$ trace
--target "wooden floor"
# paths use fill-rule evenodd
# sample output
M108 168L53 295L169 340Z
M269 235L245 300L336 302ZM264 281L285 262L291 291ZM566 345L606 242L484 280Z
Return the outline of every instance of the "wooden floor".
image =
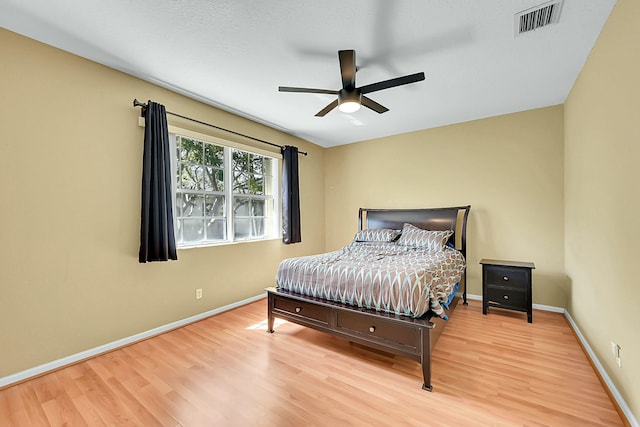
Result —
M0 426L81 426L124 425L147 426L323 426L357 425L464 426L617 426L622 422L563 316L556 313L534 311L534 324L526 323L526 314L494 310L487 316L482 315L480 301L470 301L469 306L459 306L436 347L433 357L433 392L422 391L421 368L418 363L365 348L288 322L277 326L274 334L266 334L266 300L262 300L182 328L0 391Z

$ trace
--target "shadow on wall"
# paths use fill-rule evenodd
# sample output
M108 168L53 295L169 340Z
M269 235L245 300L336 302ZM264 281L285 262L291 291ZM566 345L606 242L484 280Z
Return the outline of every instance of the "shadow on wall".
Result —
M571 280L567 277L559 260L550 252L539 246L533 246L522 236L535 234L535 230L519 230L523 224L516 221L510 221L504 224L486 209L482 208L476 208L472 207L468 222L467 241L468 291L473 294L482 295L482 268L479 262L483 259L493 259L513 261L525 261L534 262L536 268L533 272L533 303L568 309L571 293Z
M570 277L565 274L563 274L559 281L559 287L561 290L561 295L563 299L564 303L564 308L570 311L570 307L572 299L572 281Z
M491 222L491 218L486 209L481 208L477 209L472 205L467 226L467 251L469 263L478 261L483 258L490 258L490 254L496 252L492 249L496 247L494 240L493 225Z

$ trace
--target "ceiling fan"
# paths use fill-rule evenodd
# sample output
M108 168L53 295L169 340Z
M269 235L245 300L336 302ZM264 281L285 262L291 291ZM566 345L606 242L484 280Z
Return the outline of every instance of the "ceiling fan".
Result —
M322 117L332 110L337 107L342 111L348 113L357 111L362 105L381 114L389 110L388 109L364 95L370 93L394 87L412 83L424 80L425 76L424 72L417 73L378 82L360 87L356 87L355 76L357 70L355 56L355 50L339 50L338 54L340 66L342 82L342 89L336 90L293 87L280 86L278 91L283 92L316 93L337 95L337 99L314 115L318 117Z

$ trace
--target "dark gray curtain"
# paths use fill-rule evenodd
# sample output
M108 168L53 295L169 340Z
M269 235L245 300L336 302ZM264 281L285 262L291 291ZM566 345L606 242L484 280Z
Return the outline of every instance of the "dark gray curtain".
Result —
M165 106L149 101L144 111L145 123L142 186L142 200L139 262L177 260L177 256L174 232L173 215L173 204L171 194L171 156Z
M299 197L298 151L297 147L289 146L284 146L282 149L283 160L282 193L282 212L283 242L286 244L301 242L300 206Z

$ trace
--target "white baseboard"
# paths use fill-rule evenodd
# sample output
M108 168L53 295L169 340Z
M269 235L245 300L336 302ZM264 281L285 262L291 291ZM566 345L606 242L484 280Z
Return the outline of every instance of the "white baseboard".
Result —
M570 325L574 330L576 335L586 350L589 357L603 379L606 385L632 427L640 427L640 425L631 410L600 362L596 355L591 348L569 313L565 308L537 304L533 304L533 308L541 310L562 313L568 321ZM467 294L467 298L471 300L482 300L482 295Z
M116 349L169 331L226 311L254 302L265 297L267 293L264 293L253 297L196 315L161 326L153 329L118 340L90 349L19 372L0 378L0 388L32 378L78 362Z
M609 390L632 427L640 427L640 425L626 402L609 376L601 363L574 321L568 311L564 310L564 315L575 332L578 338L587 352L594 365L607 386Z
M0 378L0 388L29 379L104 353L152 337L206 318L256 301L265 297L265 293L253 297L171 323L78 353L47 363L13 374ZM569 313L564 308L535 304L532 307L540 310L563 313L576 334L611 393L632 427L640 427L640 425L631 410L584 337ZM482 295L467 294L469 300L482 300Z

